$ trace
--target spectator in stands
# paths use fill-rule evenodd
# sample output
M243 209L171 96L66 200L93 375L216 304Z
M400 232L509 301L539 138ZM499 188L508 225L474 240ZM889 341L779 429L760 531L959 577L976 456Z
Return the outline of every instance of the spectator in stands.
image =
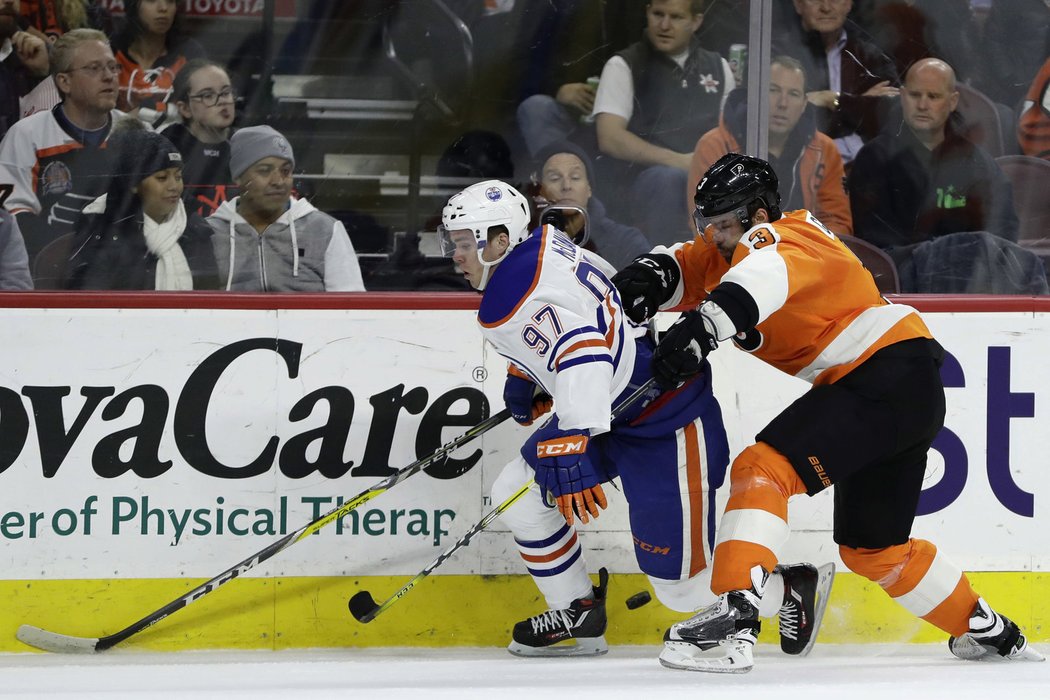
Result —
M550 143L569 139L581 122L591 115L597 88L590 79L599 77L606 60L638 38L633 34L619 45L610 36L610 26L625 23L624 14L644 16L645 0L616 4L601 0L570 0L566 2L537 4L536 10L547 13L527 54L528 71L525 77L523 94L528 95L517 108L518 125L530 156L534 157ZM632 5L630 12L619 5Z
M22 15L34 27L47 37L48 41L53 43L59 36L73 29L82 28L94 28L111 35L113 28L112 18L108 10L97 0L22 0Z
M991 156L956 132L952 116L958 101L954 70L940 59L922 59L908 70L901 95L903 122L864 145L857 157L848 179L856 235L888 251L901 269L925 242L961 232L985 232L1014 243L1018 237L1018 220L1014 209L1011 185ZM902 272L902 289L906 289Z
M30 25L30 31L52 44L63 34L76 28L88 28L100 30L108 36L112 34L113 24L109 11L99 4L99 0L22 0L21 4L23 21ZM61 97L54 83L53 77L48 75L21 99L21 118L43 111L50 110L61 101Z
M598 145L601 153L631 165L619 177L629 187L632 216L652 244L672 244L693 236L681 214L687 204L683 200L692 149L700 135L717 125L724 96L736 86L729 64L722 56L702 48L694 36L703 19L703 0L654 0L647 6L647 26L643 39L610 58L603 69L594 108Z
M1050 58L1048 58L1032 83L1026 96L1018 122L1018 138L1023 154L1050 160Z
M173 144L163 136L140 127L121 129L111 137L108 147L114 150L113 175L107 192L85 207L77 223L64 285L66 289L156 290L180 291L217 288L219 281L209 226L201 217L186 211L183 201L182 156ZM134 120L123 120L131 124L139 124Z
M865 141L875 137L887 120L889 111L895 101L884 99L898 96L898 77L891 58L875 45L861 39L857 28L847 25L847 17L852 7L852 0L793 0L798 20L784 23L773 35L773 53L792 56L800 60L804 67L808 88L807 98L816 109L817 129L834 139L845 164L850 163Z
M34 288L28 265L28 258L23 239L16 218L4 209L0 209L0 290L30 290Z
M187 63L175 78L172 99L178 110L182 120L165 128L162 133L176 145L183 157L183 179L192 202L191 209L203 216L210 216L227 199L232 183L229 167L231 126L236 116L236 97L229 75L223 67L207 59L193 59Z
M575 144L563 141L550 144L539 153L537 160L538 167L532 178L539 186L539 194L547 203L581 208L586 212L586 222L580 214L568 216L558 223L560 228L578 240L581 233L589 239L585 247L592 249L618 270L633 261L638 256L648 252L652 247L640 230L617 222L608 217L603 203L592 193L591 182L593 171L591 161L583 149Z
M125 0L125 20L123 26L112 38L113 52L121 66L118 108L135 113L141 119L155 126L162 124L166 119L175 77L188 60L206 56L203 48L196 40L183 36L179 21L179 3L175 0Z
M15 123L0 144L0 183L12 183L13 191L4 204L7 209L17 216L32 266L35 255L47 243L71 231L77 216L85 205L107 190L110 170L108 151L104 147L113 123L124 115L114 109L117 96L119 65L114 59L107 37L97 30L78 29L66 33L54 43L51 53L51 73L64 100L52 110L32 115Z
M806 208L834 233L841 235L854 232L849 200L844 187L844 171L841 156L830 138L817 130L812 108L808 108L806 96L806 78L802 65L794 58L778 55L771 62L769 93L768 161L778 176L784 212ZM742 152L746 137L747 97L745 88L733 91L727 99L720 126L704 134L696 145L692 158L686 193L690 200L700 179L710 166L728 152ZM691 217L691 208L686 214Z
M365 291L354 248L342 223L315 208L308 201L291 198L294 161L293 150L285 137L271 127L263 125L238 130L231 138L230 171L241 192L239 196L225 203L207 220L214 233L212 240L219 265L220 280L225 289L240 291Z
M973 0L972 5L986 17L981 26L981 31L972 43L975 49L970 72L963 75L967 83L987 96L993 101L1013 109L1021 102L1028 87L1050 51L1050 6L1043 0Z
M960 80L964 78L964 67L974 52L974 35L970 0L855 0L851 20L865 31L868 39L881 48L891 57L898 75L903 75L912 64L923 58L932 57L941 58L954 67Z
M0 139L21 116L20 101L50 74L50 62L46 41L34 33L20 29L19 24L20 0L0 0Z

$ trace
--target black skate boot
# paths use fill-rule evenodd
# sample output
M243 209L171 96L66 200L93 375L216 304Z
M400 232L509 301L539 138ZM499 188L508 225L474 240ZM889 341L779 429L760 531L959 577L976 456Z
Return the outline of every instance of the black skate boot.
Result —
M1015 623L1004 616L993 611L983 599L979 598L969 621L970 631L958 637L951 637L948 642L949 650L957 657L965 660L986 661L1018 660L1023 661L1042 661L1046 659L1042 654L1028 646L1026 638Z
M510 653L525 657L548 656L585 656L606 654L608 648L604 635L607 626L606 601L608 571L602 567L599 571L599 585L593 588L594 598L577 599L566 609L550 610L517 623L514 627L511 644L507 647ZM575 644L559 644L573 640Z
M760 631L759 609L768 574L758 566L752 568L752 588L745 590L731 591L720 596L718 601L686 620L672 626L665 635L665 644L659 658L662 665L675 669L721 673L745 673L753 668L753 648Z
M834 578L835 567L832 562L818 568L806 563L791 565L778 565L773 572L781 574L784 582L783 602L778 614L782 651L787 654L805 656L810 652L816 640Z

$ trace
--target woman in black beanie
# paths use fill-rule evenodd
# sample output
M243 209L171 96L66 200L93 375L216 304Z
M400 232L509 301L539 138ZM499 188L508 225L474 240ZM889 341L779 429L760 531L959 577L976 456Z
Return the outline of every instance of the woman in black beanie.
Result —
M144 290L218 289L218 272L210 240L211 228L197 214L188 214L182 200L182 158L175 146L163 136L140 128L127 128L109 137L108 148L116 149L113 174L107 193L86 206L77 223L64 285L68 289Z

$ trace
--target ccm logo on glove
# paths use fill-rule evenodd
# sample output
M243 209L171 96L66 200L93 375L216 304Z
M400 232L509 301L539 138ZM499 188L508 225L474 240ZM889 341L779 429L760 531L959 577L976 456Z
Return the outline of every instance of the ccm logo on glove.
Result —
M541 442L537 444L537 457L540 458L576 454L585 454L589 438L581 435L556 438Z

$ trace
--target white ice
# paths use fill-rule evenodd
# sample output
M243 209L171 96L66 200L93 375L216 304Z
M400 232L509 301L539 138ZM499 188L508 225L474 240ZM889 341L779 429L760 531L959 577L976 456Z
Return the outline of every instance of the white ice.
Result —
M316 650L272 652L214 652L144 653L122 648L87 657L49 654L0 654L0 696L24 699L143 698L158 699L249 698L253 700L403 698L426 700L433 698L504 700L512 698L544 699L657 700L831 700L1025 700L1050 700L1050 663L974 663L953 659L944 645L820 645L805 659L786 657L773 647L759 646L754 671L737 676L667 670L657 663L658 647L612 647L607 656L584 659L518 659L501 649L425 648Z

